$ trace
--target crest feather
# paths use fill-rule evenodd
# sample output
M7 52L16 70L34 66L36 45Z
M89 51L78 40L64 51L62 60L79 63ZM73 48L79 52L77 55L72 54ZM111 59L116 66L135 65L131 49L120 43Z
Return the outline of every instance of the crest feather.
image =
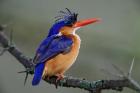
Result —
M60 15L59 15L55 17L56 18L55 22L64 21L67 25L71 25L75 23L77 20L78 13L72 12L71 13L70 9L66 8L66 11L59 11Z

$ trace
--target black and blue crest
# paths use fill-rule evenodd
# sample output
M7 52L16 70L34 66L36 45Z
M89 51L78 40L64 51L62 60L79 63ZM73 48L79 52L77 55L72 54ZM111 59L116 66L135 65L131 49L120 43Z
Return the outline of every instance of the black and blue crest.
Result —
M49 32L48 37L55 34L58 34L60 29L65 26L72 26L77 20L77 18L78 14L74 12L72 12L67 8L66 7L66 11L59 11L60 15L59 15L55 17L56 19L55 23L51 28Z
M59 11L61 14L60 15L55 17L56 18L56 22L63 21L67 24L65 25L70 25L74 24L77 20L77 18L78 14L70 11L67 7L66 10L67 11Z

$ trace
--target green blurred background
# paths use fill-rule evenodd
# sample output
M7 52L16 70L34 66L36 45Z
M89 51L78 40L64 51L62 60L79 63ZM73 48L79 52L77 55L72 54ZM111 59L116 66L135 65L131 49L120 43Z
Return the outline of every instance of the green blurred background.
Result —
M81 78L85 78L89 80L110 79L118 79L117 77L107 73L109 72L117 74L119 73L112 67L112 64L116 64L119 67L124 71L127 72L131 62L134 55L135 57L135 63L133 71L133 77L140 83L140 75L139 71L140 59L140 40L139 42L140 36L140 0L0 0L0 24L9 24L6 30L7 35L9 35L11 29L14 31L14 43L27 55L33 57L36 49L41 40L47 35L49 29L54 22L54 16L58 15L58 11L63 10L67 7L72 10L79 13L79 19L89 18L94 17L98 17L103 19L100 23L93 24L80 29L76 32L81 36L82 41L80 53L76 62L66 74L67 75ZM43 81L41 82L39 86L35 87L31 86L32 76L30 76L25 87L24 84L23 85L25 74L18 74L17 72L24 70L23 66L12 56L8 53L6 53L0 57L0 93L86 93L88 92L80 89L68 88L61 88L55 89L54 85L50 85ZM126 88L122 93L136 93L131 90ZM103 93L115 93L117 92L107 90Z

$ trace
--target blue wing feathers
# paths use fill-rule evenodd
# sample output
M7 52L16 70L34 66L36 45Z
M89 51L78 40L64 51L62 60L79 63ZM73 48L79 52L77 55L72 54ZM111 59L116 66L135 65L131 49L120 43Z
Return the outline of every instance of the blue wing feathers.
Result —
M45 61L58 54L62 52L67 51L69 50L73 42L71 39L64 36L60 36L58 37L57 35L53 35L43 40L43 42L42 42L37 50L37 54L39 54L38 58L38 62L36 63L40 63Z
M67 50L70 49L73 42L70 38L64 37L62 36L58 38L57 39L52 41L46 52L43 54L42 55L40 58L39 62L43 62L47 60L56 55L65 51L69 51Z
M41 53L44 52L45 48L47 48L53 39L57 37L56 35L52 35L52 36L44 39L39 46L37 50L37 53Z
M35 68L35 71L34 76L32 82L32 84L33 86L38 85L42 77L43 72L45 63L39 63L41 64L37 64Z
M36 64L34 76L32 81L32 85L36 85L39 84L40 80L41 80L44 68L45 63L43 62L45 62L51 58L63 52L68 51L71 49L71 46L73 43L72 39L68 38L69 37L61 36L53 35L49 37L48 37L44 40L43 41L40 45L39 48L38 48L36 53L37 57L35 61L37 61L37 66Z

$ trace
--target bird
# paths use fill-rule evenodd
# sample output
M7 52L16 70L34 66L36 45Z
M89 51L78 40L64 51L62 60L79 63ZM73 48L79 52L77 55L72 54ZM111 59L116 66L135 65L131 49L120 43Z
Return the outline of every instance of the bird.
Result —
M53 25L50 29L48 34L45 38L40 44L37 49L33 61L35 65L34 71L34 75L32 81L32 85L35 86L39 84L42 78L55 76L57 77L56 81L64 78L64 74L72 65L76 60L77 56L78 56L81 42L80 36L76 34L76 31L80 28L89 24L94 23L100 21L100 18L91 18L83 20L78 21L77 19L78 15L79 14L71 11L69 10L71 9L66 8L65 11L59 11L60 15L55 17L56 19L55 23Z

